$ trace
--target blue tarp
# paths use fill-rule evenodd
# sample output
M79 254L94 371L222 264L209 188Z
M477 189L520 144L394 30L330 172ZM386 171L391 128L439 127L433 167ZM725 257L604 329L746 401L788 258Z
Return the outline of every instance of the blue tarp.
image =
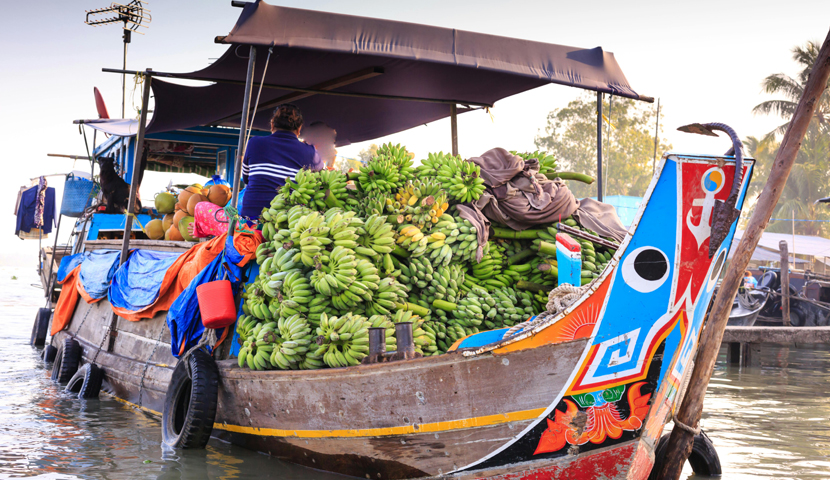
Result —
M243 269L236 265L245 258L236 249L233 243L233 235L228 235L223 254L219 255L203 270L194 278L183 292L176 298L167 314L167 324L171 334L171 350L174 357L179 357L183 341L185 343L185 352L197 344L204 330L199 309L196 287L211 281L224 279L227 272L227 279L231 281L233 290L235 293L243 277ZM221 335L221 331L217 330L217 335Z
M109 289L109 300L113 306L131 311L141 310L156 301L164 277L168 269L182 253L162 252L138 249L132 252L127 262L116 271Z
M68 274L72 272L80 264L80 279L84 289L93 299L103 298L106 294L111 281L119 265L120 251L116 250L96 250L63 257L57 273L57 282L63 282Z

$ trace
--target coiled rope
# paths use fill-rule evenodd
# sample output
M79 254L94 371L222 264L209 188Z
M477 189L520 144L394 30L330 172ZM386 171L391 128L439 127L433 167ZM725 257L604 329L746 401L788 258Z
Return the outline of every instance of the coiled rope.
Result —
M538 315L532 320L520 323L510 328L506 333L503 338L508 338L515 335L521 331L532 329L539 325L545 323L548 319L557 315L572 305L588 291L593 283L593 282L579 287L568 284L562 284L550 291L548 297L549 301L546 305L546 311Z

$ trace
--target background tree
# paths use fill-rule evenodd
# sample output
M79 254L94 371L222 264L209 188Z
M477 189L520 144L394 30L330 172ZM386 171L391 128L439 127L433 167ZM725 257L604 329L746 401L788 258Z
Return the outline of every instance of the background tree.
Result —
M632 100L614 97L610 111L608 96L603 102L603 112L610 117L611 128L609 136L607 121L603 127L604 176L606 181L605 195L620 195L643 196L652 176L652 162L654 147L654 133L657 107ZM544 132L535 138L536 147L556 156L559 171L572 171L596 176L596 96L583 95L563 108L550 112ZM596 196L596 183L589 185L571 181L568 185L578 198ZM672 147L662 138L658 147L658 156Z
M830 220L830 208L825 204L814 205L814 200L830 195L830 108L830 93L826 89L819 100L819 104L801 146L794 166L773 216L781 220L772 220L767 230L773 232L788 233L793 231L793 212L796 219L807 220L795 222L795 233L806 235L826 235L830 230L828 223L814 220ZM809 73L816 59L820 46L819 42L809 41L803 46L797 46L792 49L793 57L801 69L796 79L780 72L769 76L762 81L762 88L765 93L783 95L783 99L768 100L754 107L753 114L776 114L787 121L762 138L749 137L743 142L748 151L757 160L756 178L769 170L779 147L777 137L785 132L808 78ZM760 193L762 182L755 181L749 192L753 196Z

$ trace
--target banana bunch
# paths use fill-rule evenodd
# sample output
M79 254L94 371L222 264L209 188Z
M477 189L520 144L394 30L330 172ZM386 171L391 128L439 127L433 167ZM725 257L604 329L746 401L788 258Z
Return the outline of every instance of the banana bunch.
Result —
M398 166L394 163L392 159L385 157L374 157L365 165L360 167L357 177L358 184L363 192L391 192L397 190L402 182L402 180Z
M393 203L388 193L376 191L365 194L355 208L364 217L368 217L374 214L377 215L382 215L386 211L391 211Z
M255 252L256 257L256 261L258 265L262 265L264 261L268 258L273 257L276 249L272 247L272 243L268 242L262 242L257 248Z
M326 224L326 217L315 211L304 216L299 219L291 230L290 237L291 246L299 246L300 252L296 254L294 260L301 261L305 266L310 267L314 266L317 261L326 261L328 256L325 247L333 242L328 236L330 229Z
M430 154L426 160L422 160L422 165L418 167L417 173L419 178L435 178L455 201L464 203L476 200L483 194L485 188L484 181L480 176L480 167L475 163L463 160L459 157L445 154L440 152L436 154Z
M334 311L330 297L323 295L315 295L307 305L309 310L307 315L307 319L310 325L315 329L319 326L323 313L330 313Z
M397 168L402 183L414 178L414 173L413 162L414 154L407 151L406 148L398 144L393 146L391 142L380 146L377 150L376 157L391 161L393 165Z
M446 334L447 326L443 323L435 321L429 321L424 323L421 327L430 337L435 339L435 351L430 353L433 355L445 354L449 347L446 343Z
M403 303L407 301L407 296L406 288L392 277L385 277L379 281L373 292L371 301L368 301L366 305L366 311L368 315L391 315L391 312L395 310L398 303ZM363 280L363 284L368 284L368 280Z
M426 179L418 179L409 182L396 192L394 202L386 208L389 212L404 215L404 222L415 224L422 230L428 230L433 224L438 223L440 218L449 207L448 198L440 183Z
M284 245L276 249L273 254L266 258L263 262L260 268L259 278L262 279L262 287L266 295L272 297L276 296L276 291L279 287L278 281L284 280L287 271L296 268L300 268L301 263L296 262L294 258L301 251L296 248L285 249Z
M274 315L269 304L270 298L266 297L262 287L261 280L258 279L250 285L253 287L242 296L246 299L243 305L243 312L260 320L269 321L273 319Z
M236 325L236 331L239 335L238 341L241 345L250 338L255 327L259 324L259 320L253 316L248 314L244 314L238 318Z
M410 252L410 257L416 257L422 255L426 252L429 240L422 230L417 226L409 224L404 224L399 227L398 232L398 236L396 242L401 248Z
M269 360L272 366L282 369L299 369L302 365L306 368L322 368L322 362L312 360L304 362L306 354L312 342L311 328L307 322L302 316L296 314L285 318L281 318L277 323L278 335L273 337L272 348Z
M289 178L285 178L285 184L280 188L279 193L283 195L285 199L285 203L291 205L306 205L318 209L324 210L328 208L325 203L326 192L321 181L319 173L303 168L298 171L293 181Z
M495 316L490 319L485 319L485 326L489 329L493 329L506 327L510 327L525 320L534 314L532 296L528 292L518 291L511 288L502 288L494 291L490 297L496 301L495 307L496 312Z
M350 196L347 187L348 178L341 171L324 169L316 173L319 177L321 185L325 194L324 199L325 208L321 209L324 210L335 207L342 207L346 206L353 208L360 203Z
M512 280L507 276L502 273L503 263L506 259L501 252L503 248L496 244L492 244L488 253L484 255L481 262L477 263L472 263L470 271L476 282L488 289L507 287L512 284Z
M354 249L357 254L372 258L390 254L395 246L395 230L392 224L387 223L387 217L382 215L374 214L366 219L363 226L356 231L359 235L358 244Z
M288 270L282 284L282 288L271 301L269 306L273 317L285 318L302 313L304 314L308 312L307 304L310 303L314 295L314 290L306 276L298 269Z
M435 299L446 300L453 303L458 302L463 295L461 288L465 280L465 276L463 267L459 265L453 265L451 266L441 266L434 270L433 280L428 283L427 287L421 290L421 296L431 305ZM445 316L443 311L438 310L438 315L443 320Z
M274 244L280 244L289 241L291 236L292 231L296 226L298 222L313 211L303 205L296 205L285 211L280 212L272 216L275 222L268 222L263 225L263 236L267 239L271 238ZM270 228L272 233L270 237L266 236L266 232Z
M372 280L381 278L377 275L377 269L373 263L363 258L359 258L355 257L354 266L357 273L357 277L353 279L344 290L337 294L331 296L331 302L334 307L342 312L360 312L364 311L366 302L371 302L373 298L372 290L376 290L377 283L372 283Z
M357 276L356 261L353 251L342 246L336 246L331 252L329 256L329 261L325 264L321 263L317 263L309 278L311 284L318 293L327 297L338 295L348 289Z
M401 278L404 283L413 284L420 290L424 290L434 279L435 270L432 264L428 259L421 257L410 257L409 262L401 262Z
M478 244L476 227L466 219L459 216L455 216L450 220L442 220L434 227L447 235L445 228L452 227L448 236L452 236L457 229L458 233L453 235L457 239L450 244L452 252L453 259L460 262L469 262L474 261ZM486 254L489 248L489 242L483 246ZM444 221L450 221L450 223L444 225Z
M368 318L368 328L385 328L386 352L391 352L396 350L397 346L396 344L395 329L394 323L390 321L386 315L373 315Z
M369 353L369 342L368 333L369 323L365 317L349 313L336 317L330 317L326 314L322 314L320 325L317 329L317 342L320 346L314 354L322 357L324 363L333 368L359 365L361 360Z
M277 326L277 322L269 322L264 324L259 324L255 326L247 340L243 344L238 355L238 363L240 367L248 366L251 370L261 370L270 369L271 365L269 360L271 352L274 348L272 344L277 338L275 330Z
M432 306L450 313L453 317L449 321L450 324L455 324L460 326L470 333L478 333L478 327L482 325L486 317L492 319L497 315L496 307L496 301L486 291L477 288L472 291L457 303L448 302L436 299Z
M549 155L545 152L537 151L533 152L519 153L516 151L511 151L511 153L520 157L524 160L537 159L539 163L539 173L543 175L556 172L557 165L555 157L553 155Z

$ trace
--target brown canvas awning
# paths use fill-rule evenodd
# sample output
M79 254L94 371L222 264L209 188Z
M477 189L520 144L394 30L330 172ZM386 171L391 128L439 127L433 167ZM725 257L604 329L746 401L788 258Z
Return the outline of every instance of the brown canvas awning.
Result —
M267 130L271 112L278 103L293 103L301 107L307 123L321 120L338 130L338 144L353 143L381 137L449 116L450 104L459 103L459 114L476 107L492 106L496 101L552 82L651 102L632 89L612 54L600 48L583 49L416 24L275 6L259 1L247 4L230 34L216 40L231 45L222 57L205 69L185 74L159 74L152 84L156 105L149 133L206 125L239 126L249 44L257 47L254 98L271 50L254 128ZM204 87L184 86L157 80L160 77L195 79L218 82Z

